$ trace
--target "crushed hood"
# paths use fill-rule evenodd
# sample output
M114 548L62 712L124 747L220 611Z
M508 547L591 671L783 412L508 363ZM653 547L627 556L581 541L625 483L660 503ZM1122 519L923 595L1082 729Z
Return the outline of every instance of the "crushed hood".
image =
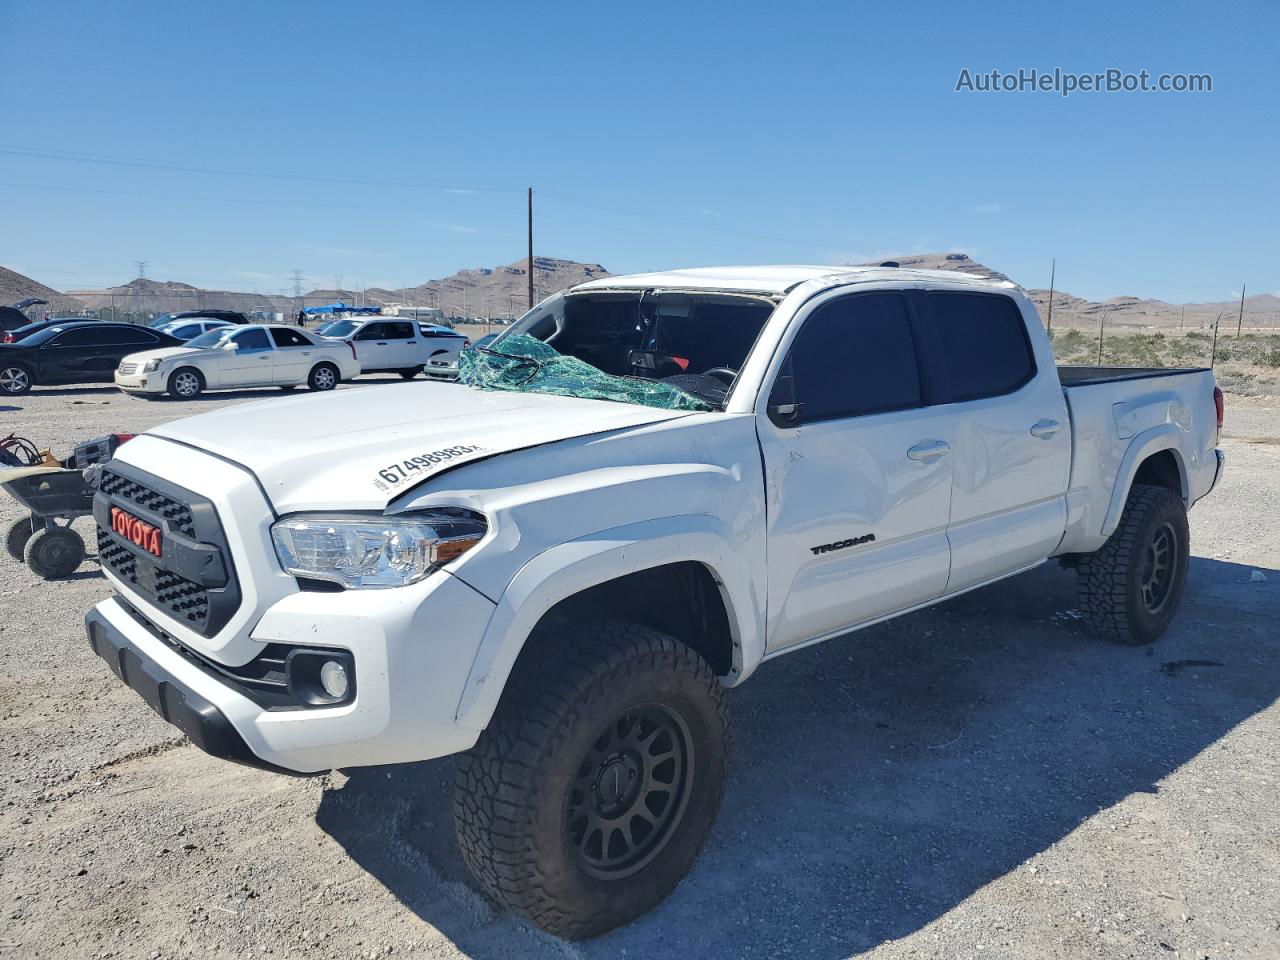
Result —
M330 509L381 509L405 492L444 471L469 462L551 442L644 425L689 415L685 412L614 402L530 393L485 391L454 383L417 382L384 386L380 385L238 405L153 428L150 434L175 440L245 466L257 476L278 513Z

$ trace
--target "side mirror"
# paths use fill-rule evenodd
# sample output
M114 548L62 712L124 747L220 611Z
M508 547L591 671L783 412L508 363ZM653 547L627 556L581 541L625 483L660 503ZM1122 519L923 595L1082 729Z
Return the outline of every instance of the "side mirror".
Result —
M771 404L767 409L767 413L770 419L777 427L791 427L797 425L801 418L802 405L798 403Z
M237 344L233 341L227 341L222 345L221 349L229 351L234 351L238 350Z

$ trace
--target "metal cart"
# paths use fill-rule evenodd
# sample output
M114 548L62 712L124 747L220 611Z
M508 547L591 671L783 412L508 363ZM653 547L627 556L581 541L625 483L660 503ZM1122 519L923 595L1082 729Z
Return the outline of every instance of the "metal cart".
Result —
M46 580L64 578L76 571L85 558L85 542L71 527L72 520L92 514L94 490L79 470L46 466L0 467L0 486L29 512L29 516L16 521L6 530L5 547L11 557L30 566L33 571Z

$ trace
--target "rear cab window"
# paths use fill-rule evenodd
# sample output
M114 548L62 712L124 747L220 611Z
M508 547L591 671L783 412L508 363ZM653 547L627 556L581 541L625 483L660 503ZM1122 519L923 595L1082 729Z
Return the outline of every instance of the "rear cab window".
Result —
M1036 363L1021 311L1013 300L1003 295L975 292L927 291L922 295L926 308L921 319L939 374L941 391L953 402L963 402L1010 394L1031 381L1036 373Z

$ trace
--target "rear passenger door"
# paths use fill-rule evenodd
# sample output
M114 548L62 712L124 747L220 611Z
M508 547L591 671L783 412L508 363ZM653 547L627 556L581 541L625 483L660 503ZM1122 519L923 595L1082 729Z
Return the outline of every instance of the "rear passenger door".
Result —
M273 359L273 382L277 384L297 384L305 382L315 361L316 347L306 335L293 328L270 327L270 335L276 348Z
M423 364L425 356L420 340L416 324L408 321L384 321L384 340L386 344L384 367L401 370L416 368Z
M1065 402L1047 338L1030 339L1027 322L1040 323L1034 312L1024 317L1017 302L1004 295L961 291L928 290L912 294L927 350L929 375L938 390L954 426L951 458L953 477L948 537L951 549L951 572L946 591L962 590L1043 560L1055 550L1064 532L1071 451L1071 431Z
M920 364L915 323L903 292L838 293L813 300L797 317L798 325L757 422L765 469L768 570L768 647L770 651L811 640L934 599L945 591L950 559L946 531L952 482L949 445L955 433L950 415L929 404L933 396Z

